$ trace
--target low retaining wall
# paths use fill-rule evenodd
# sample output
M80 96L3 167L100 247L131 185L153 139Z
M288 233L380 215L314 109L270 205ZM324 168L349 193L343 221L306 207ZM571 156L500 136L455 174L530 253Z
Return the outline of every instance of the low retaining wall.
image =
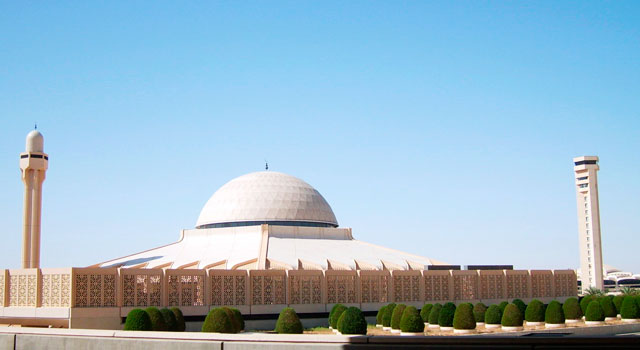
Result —
M388 336L350 336L306 334L302 335L284 335L260 333L225 334L206 333L134 332L98 330L20 328L0 327L0 350L38 350L59 349L116 350L125 349L158 350L173 350L177 348L187 350L221 349L230 350L299 349L391 349L428 347L443 348L453 348L457 347L489 349L500 348L536 349L547 348L579 349L588 348L627 349L640 348L640 336L613 336L617 334L640 332L640 324L607 326L565 329L535 332L537 336L526 336L522 333L512 333L499 336L493 335L471 336L426 336L410 337ZM544 333L566 333L578 330L584 334L563 336Z

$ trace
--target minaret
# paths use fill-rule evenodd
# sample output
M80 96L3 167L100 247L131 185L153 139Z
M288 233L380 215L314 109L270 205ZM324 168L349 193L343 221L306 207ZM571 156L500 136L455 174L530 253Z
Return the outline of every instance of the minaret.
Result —
M581 156L573 159L576 185L578 222L581 268L581 275L582 291L594 287L604 291L602 250L601 239L597 173L599 167L598 163L599 159L597 156Z
M22 268L40 268L40 248L41 214L42 186L48 166L48 156L44 151L44 141L43 136L38 130L33 130L27 135L26 142L26 151L20 154L20 166L22 175L22 179L25 185L23 223Z

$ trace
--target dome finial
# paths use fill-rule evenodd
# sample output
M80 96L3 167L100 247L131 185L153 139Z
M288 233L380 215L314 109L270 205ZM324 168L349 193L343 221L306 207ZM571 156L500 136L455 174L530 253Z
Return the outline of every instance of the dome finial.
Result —
M34 130L37 130L37 123L38 122L34 123Z
M267 160L265 158L265 170L269 170L269 168Z

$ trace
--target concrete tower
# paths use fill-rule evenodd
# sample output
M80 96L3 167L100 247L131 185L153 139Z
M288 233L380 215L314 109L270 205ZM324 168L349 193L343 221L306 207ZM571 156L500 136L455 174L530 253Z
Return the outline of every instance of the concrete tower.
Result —
M594 287L604 291L602 250L601 239L597 173L599 169L597 156L581 156L573 159L576 185L579 238L581 269L581 276L582 290L584 291L590 287Z
M23 228L22 268L40 268L40 248L41 214L42 186L48 166L48 156L44 151L44 141L43 136L38 130L33 130L27 135L26 142L26 151L20 154L20 166L22 175L22 179L25 185L24 201Z

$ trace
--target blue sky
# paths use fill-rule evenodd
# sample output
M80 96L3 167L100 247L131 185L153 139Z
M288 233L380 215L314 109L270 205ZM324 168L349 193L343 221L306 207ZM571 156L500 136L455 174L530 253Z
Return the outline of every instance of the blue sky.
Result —
M332 206L342 227L352 227L355 238L458 264L513 264L518 268L577 268L579 261L572 156L600 155L600 200L605 263L640 274L637 252L640 187L633 182L640 170L640 3L634 1L438 2L317 1L267 2L17 2L1 1L0 8L0 230L5 244L0 265L11 269L20 265L22 190L17 157L24 148L24 138L37 122L51 160L44 187L42 266L48 267L85 266L178 240L180 229L193 227L203 205L216 189L234 177L263 169L266 158L272 169L300 177L318 189Z

